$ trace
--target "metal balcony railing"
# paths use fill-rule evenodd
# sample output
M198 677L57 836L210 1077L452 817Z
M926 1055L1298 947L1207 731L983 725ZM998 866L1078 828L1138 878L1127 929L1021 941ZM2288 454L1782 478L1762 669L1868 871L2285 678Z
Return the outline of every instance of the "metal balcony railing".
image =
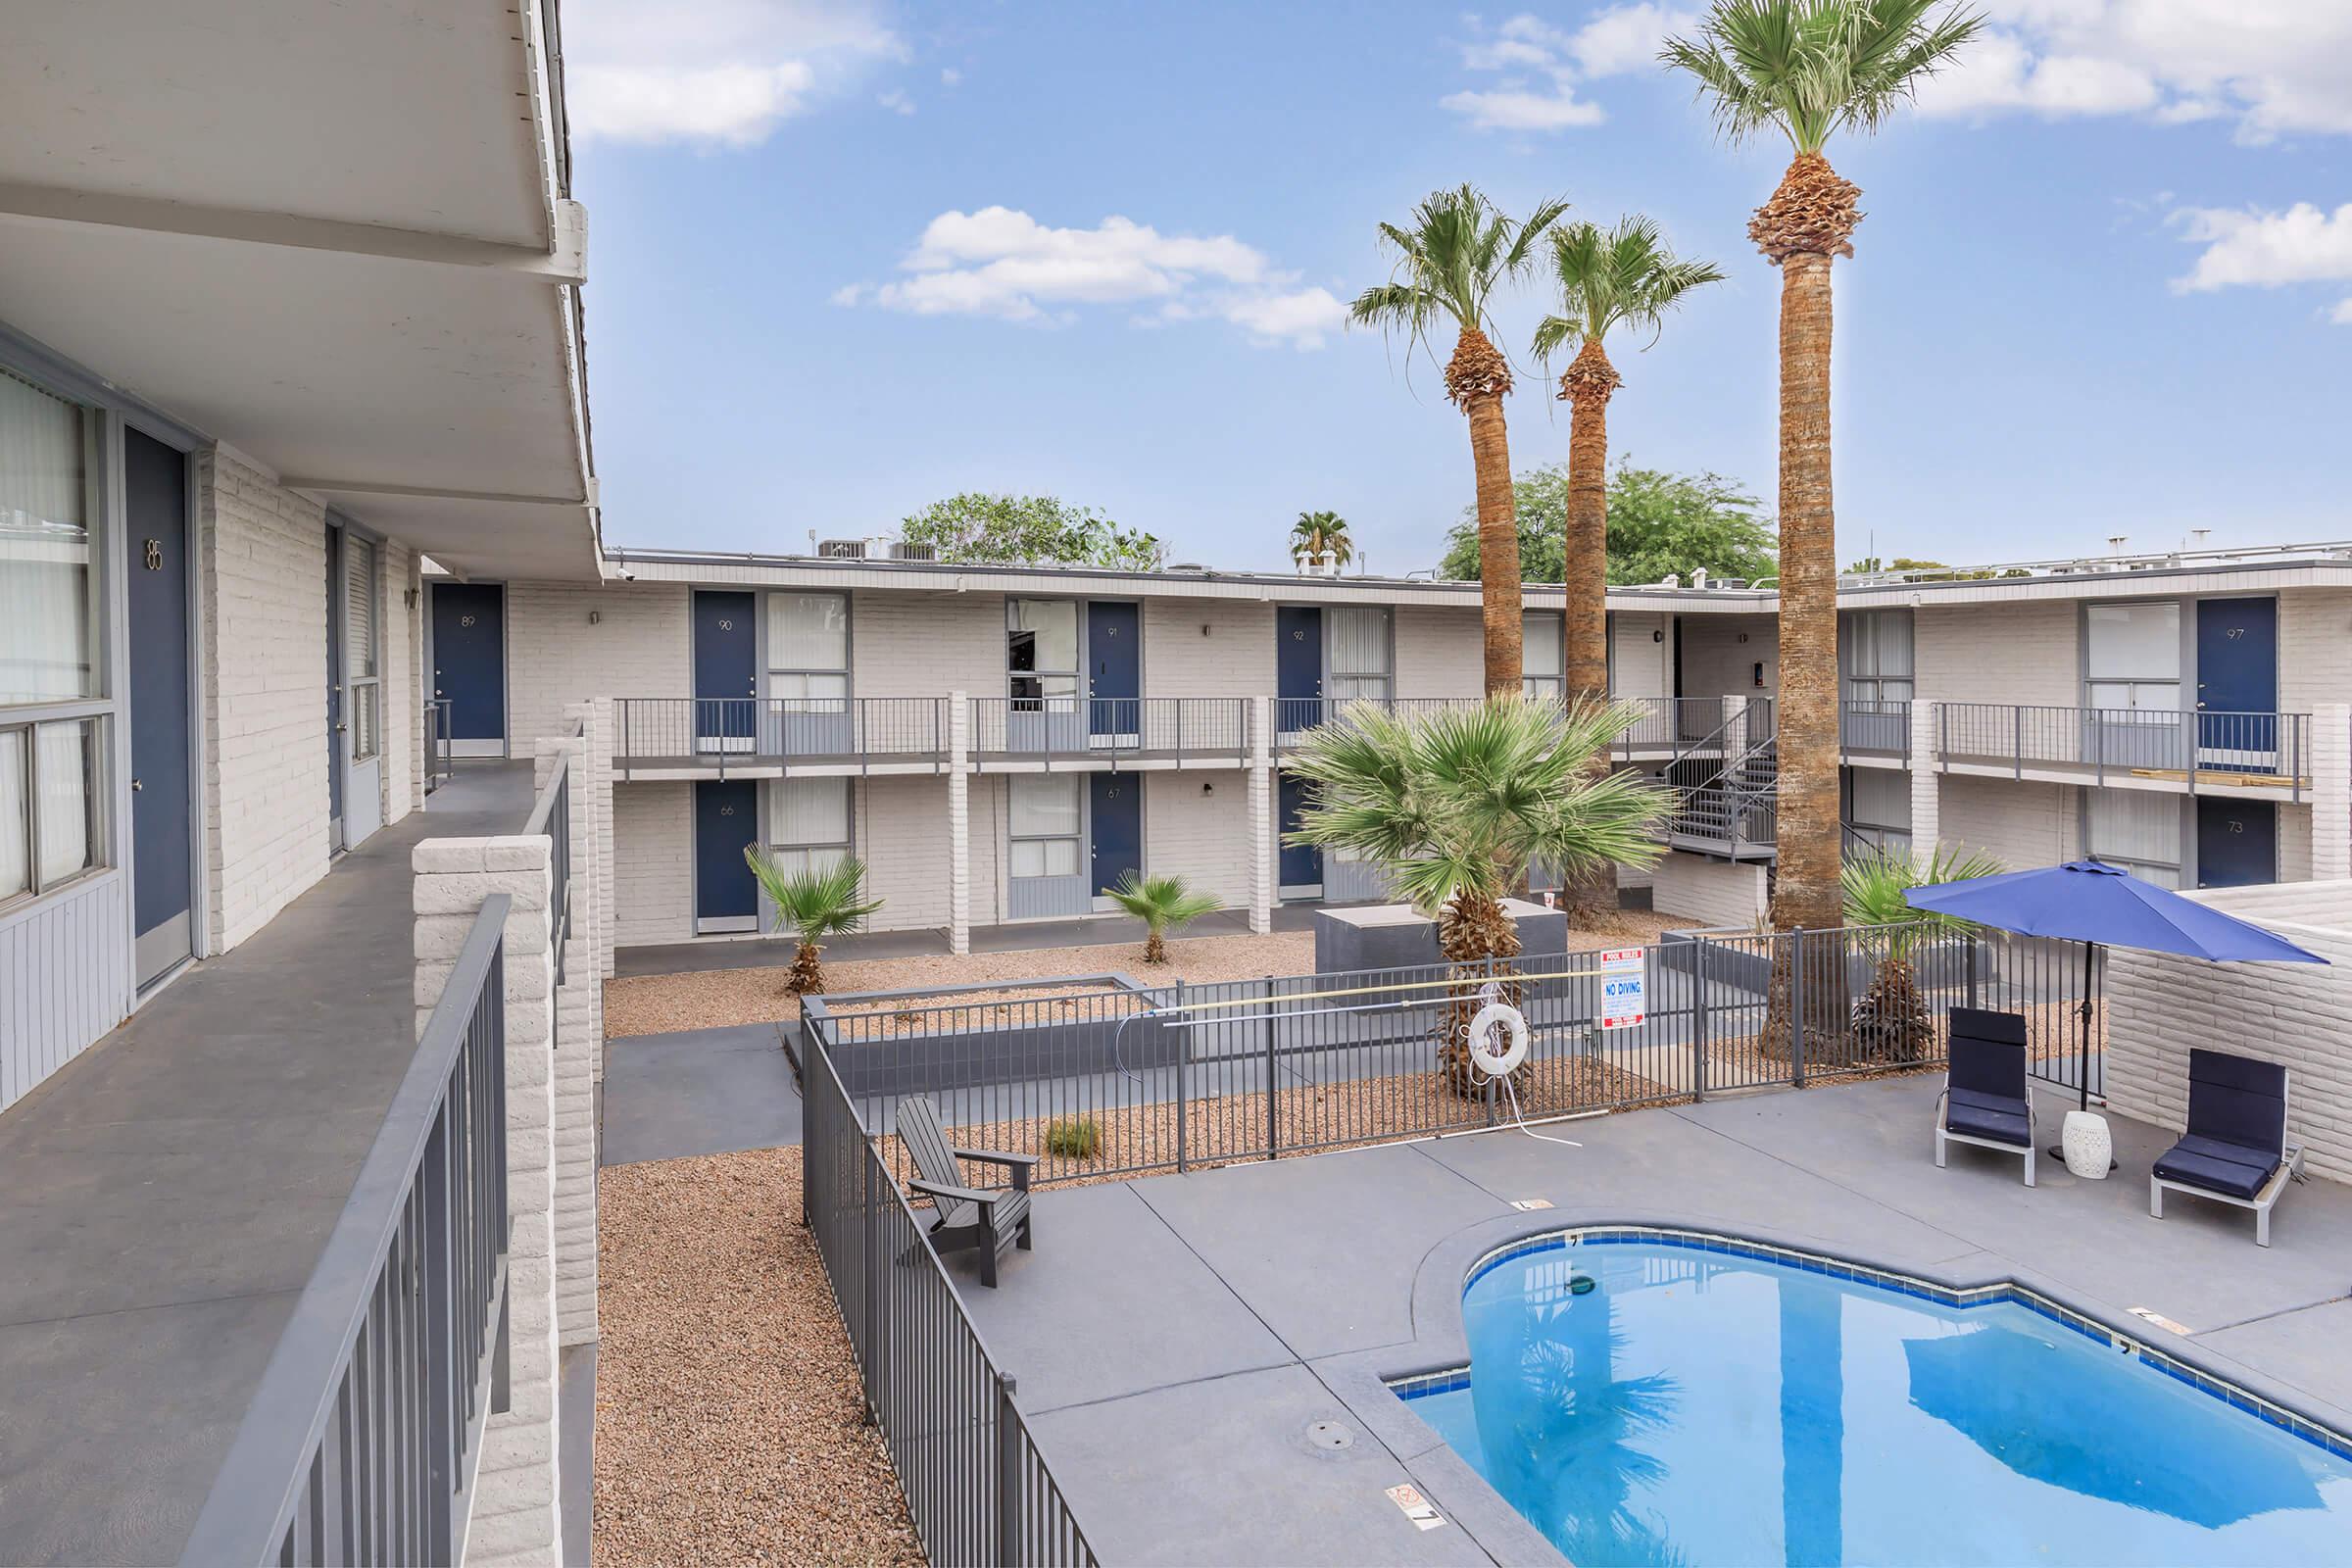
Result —
M970 752L981 759L1037 759L1105 757L1227 757L1246 761L1250 746L1250 699L1215 697L1122 698L1048 696L970 699Z
M509 1223L503 942L511 896L486 898L318 1264L300 1295L180 1557L188 1564L462 1563L486 1415L507 1405Z
M949 749L948 699L922 698L818 698L797 699L626 698L615 701L615 760L623 766L717 765L722 775L728 766L772 766L798 763L943 760Z
M2302 799L2310 766L2310 715L2304 713L2080 708L1948 703L1938 706L1936 746L1940 767L1958 763L2006 767L2021 778L2029 767L2082 771L2103 784L2111 775L2179 776L2190 791L2219 780L2282 788L2295 800Z
M1878 699L1849 699L1840 702L1839 741L1841 757L1864 756L1907 757L1911 747L1911 703Z

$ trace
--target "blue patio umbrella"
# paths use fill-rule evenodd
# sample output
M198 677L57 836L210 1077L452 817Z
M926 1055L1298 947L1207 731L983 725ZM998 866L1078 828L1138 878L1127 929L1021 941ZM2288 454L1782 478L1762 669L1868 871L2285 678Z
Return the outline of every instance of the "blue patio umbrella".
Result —
M2083 997L2080 1006L2081 1105L2087 1109L2087 1069L2095 952L2101 945L2186 956L2213 961L2325 962L2328 961L2261 927L2197 903L2102 862L2083 860L2055 866L1913 888L1904 895L1910 906L2023 935L2080 941L2085 945Z

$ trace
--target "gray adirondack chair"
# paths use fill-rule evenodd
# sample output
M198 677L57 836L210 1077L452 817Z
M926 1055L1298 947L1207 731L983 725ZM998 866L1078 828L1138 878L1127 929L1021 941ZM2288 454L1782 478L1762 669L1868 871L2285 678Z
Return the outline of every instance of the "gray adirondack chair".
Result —
M954 1147L948 1140L937 1107L927 1097L912 1097L899 1103L896 1128L920 1174L907 1182L908 1190L933 1198L936 1215L928 1233L935 1250L942 1253L978 1248L982 1284L996 1288L999 1258L1008 1248L1032 1249L1029 1179L1038 1156ZM1013 1185L1005 1188L967 1187L960 1161L966 1160L1007 1168Z

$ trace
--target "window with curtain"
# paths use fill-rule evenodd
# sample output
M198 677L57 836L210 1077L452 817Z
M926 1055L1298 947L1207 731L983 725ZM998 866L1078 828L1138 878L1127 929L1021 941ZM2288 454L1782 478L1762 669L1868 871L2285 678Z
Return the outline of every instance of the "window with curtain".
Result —
M2093 709L2159 713L2170 719L2180 710L2180 615L2178 602L2087 606L2085 612L2085 705Z
M381 702L378 634L378 548L374 542L346 529L344 536L346 625L344 645L353 760L364 761L377 756L381 745Z
M1008 840L1010 876L1017 878L1079 875L1082 867L1083 800L1081 775L1013 775L1009 777Z
M1843 696L1846 701L1876 703L1909 703L1914 691L1914 622L1909 610L1850 612L1841 616L1840 648L1843 664Z
M1876 768L1844 768L1845 820L1855 837L1872 847L1888 854L1908 854L1911 848L1912 815L1909 772Z
M769 816L767 853L771 861L789 873L830 869L850 855L852 846L851 780L844 778L789 778L772 781L768 789Z
M1079 687L1078 606L1075 601L1009 599L1006 603L1009 690L1015 711L1070 711Z
M2182 800L2173 795L2130 790L2093 789L2086 791L2085 833L2090 858L2119 866L2162 887L2181 888Z
M0 368L0 706L99 697L97 647L99 618L84 411Z
M99 721L92 717L0 726L0 903L50 892L104 864L99 805Z
M1386 702L1393 692L1389 612L1384 607L1329 609L1323 613L1331 658L1326 694L1336 702L1365 701Z
M785 701L788 711L834 713L845 711L849 689L849 598L842 594L773 592L767 595L768 697Z
M1563 691L1563 617L1555 612L1528 612L1523 613L1523 692L1530 698L1559 699Z

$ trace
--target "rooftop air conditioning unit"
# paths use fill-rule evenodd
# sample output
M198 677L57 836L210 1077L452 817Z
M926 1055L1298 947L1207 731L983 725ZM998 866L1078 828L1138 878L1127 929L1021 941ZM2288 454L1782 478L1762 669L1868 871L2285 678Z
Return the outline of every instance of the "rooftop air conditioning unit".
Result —
M1709 576L1706 567L1701 566L1692 568L1690 576L1691 586L1695 589L1703 590L1709 586Z
M898 560L915 562L931 562L937 559L936 548L930 544L910 543L902 540L893 542L893 556Z
M1327 552L1320 554L1309 554L1298 558L1298 570L1301 576L1337 577L1340 568L1335 554Z
M861 560L867 557L868 541L864 539L825 539L818 543L818 555L820 559L839 560Z

